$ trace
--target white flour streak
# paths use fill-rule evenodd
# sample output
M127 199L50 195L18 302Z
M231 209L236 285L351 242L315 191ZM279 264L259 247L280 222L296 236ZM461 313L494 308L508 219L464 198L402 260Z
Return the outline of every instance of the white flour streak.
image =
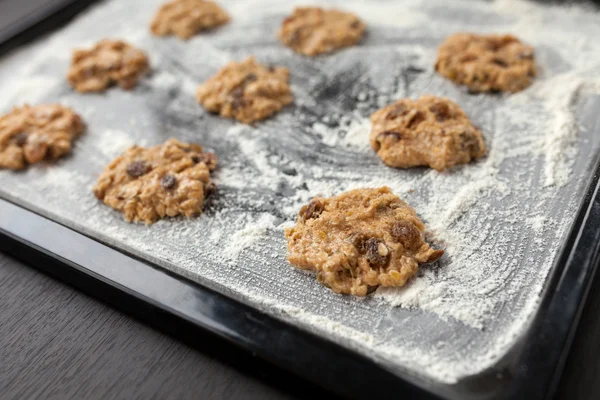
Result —
M273 215L267 214L263 214L257 219L250 218L248 221L241 221L240 225L244 227L237 231L227 240L227 244L223 250L223 256L232 261L236 261L240 253L258 242L259 239L266 234L268 229L273 227L276 219Z
M157 72L152 78L152 85L157 88L166 89L172 89L178 87L179 81L175 75L164 71Z
M11 93L11 97L3 96L0 102L0 111L8 111L14 106L20 106L26 104L34 105L42 99L51 91L55 88L58 81L58 79L54 77L48 77L36 76L28 79L14 79L8 83L7 92Z
M549 82L553 88L558 88L549 93L544 94L549 98L545 105L551 113L555 116L547 122L547 128L548 132L545 136L541 145L546 162L544 168L545 186L563 186L568 182L572 161L576 154L572 144L576 137L577 129L573 109L579 90L584 83L582 79L565 77L567 78Z
M183 43L175 38L156 38L149 33L148 24L162 0L111 0L99 4L56 34L2 59L0 66L1 111L24 102L58 101L76 108L88 123L88 131L76 142L73 154L51 167L39 166L17 175L0 170L0 194L29 203L70 225L216 289L223 290L249 304L353 348L397 371L404 370L441 382L454 382L490 367L507 352L531 320L563 234L570 225L589 166L600 145L592 126L578 131L576 112L583 98L592 98L600 92L597 76L600 69L600 14L590 7L544 5L517 0L480 1L411 0L402 2L342 0L324 2L356 13L369 24L369 33L361 44L332 55L310 59L296 56L275 38L281 19L303 0L221 1L232 17L232 23ZM299 208L315 196L332 196L352 188L388 186L417 210L427 227L427 239L446 253L437 265L424 266L418 276L401 289L380 289L366 300L337 295L317 284L313 275L297 271L287 263L283 228L292 225ZM150 227L123 223L121 215L95 200L90 188L104 164L133 144L154 144L173 136L215 148L220 161L214 176L218 194L207 200L207 212L197 219L164 220ZM397 170L386 167L369 147L370 113L402 97L416 98L427 93L453 98L483 131L488 152L482 160L441 173L425 169ZM534 46L541 73L531 87L515 95L471 95L433 72L437 46L446 35L462 30L513 33ZM209 115L194 101L196 86L228 61L250 55L290 67L295 103L273 118L252 128ZM89 46L107 34L134 42L149 53L154 72L134 91L109 90L105 95L82 96L68 90L65 76L72 48Z
M326 124L319 122L315 122L312 126L313 131L320 135L324 144L332 147L341 146L351 149L363 151L370 149L369 142L369 135L371 124L368 118L361 119L353 118L341 118L339 122L339 127L335 128L329 128Z
M100 143L99 150L101 151L108 161L112 160L132 146L136 144L131 136L125 132L118 130L109 130L99 133Z
M346 133L340 143L350 148L354 148L358 150L365 150L370 148L369 143L369 133L371 128L371 124L369 119L365 119L361 121L352 121L350 125L346 129Z
M545 229L548 225L549 223L548 219L544 216L540 215L532 217L531 217L526 220L526 221L536 233L541 234L542 234Z

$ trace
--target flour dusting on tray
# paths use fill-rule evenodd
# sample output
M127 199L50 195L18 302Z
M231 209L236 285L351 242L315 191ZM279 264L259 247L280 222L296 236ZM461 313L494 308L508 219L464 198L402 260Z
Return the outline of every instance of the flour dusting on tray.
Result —
M313 59L299 56L279 43L275 35L283 18L302 1L258 0L253 2L219 1L232 17L230 24L183 42L175 38L156 38L149 33L149 23L161 0L109 0L92 8L62 30L0 60L0 113L22 103L59 102L71 106L85 118L89 130L77 141L72 155L51 166L37 166L20 173L0 171L0 195L276 316L363 353L393 371L403 371L439 383L453 383L493 366L527 330L563 237L572 222L600 144L593 118L600 104L598 73L600 66L600 13L592 6L550 6L518 0L476 1L417 0L403 1L324 1L359 15L368 25L368 34L358 46ZM288 265L283 230L295 221L297 211L314 196L330 196L355 188L387 185L414 208L427 226L427 241L446 250L439 263L425 267L402 289L379 289L366 300L337 295L317 283L315 277ZM172 138L198 143L219 155L219 166L213 176L218 189L199 218L160 221L150 227L125 223L120 214L99 203L90 189L106 164L131 144L151 146ZM425 93L448 97L460 105L483 133L489 153L477 162L440 173L422 168L403 170L387 168L368 146L369 114L400 97L418 98ZM451 33L467 30L482 33L511 33L535 47L540 73L531 87L514 95L475 95L434 73L437 46ZM240 60L253 54L259 61L289 67L295 103L273 118L252 127L207 114L194 100L194 88L231 60ZM103 39L109 31L110 37L127 40L148 53L153 71L133 92L111 90L102 95L76 95L65 80L71 51Z

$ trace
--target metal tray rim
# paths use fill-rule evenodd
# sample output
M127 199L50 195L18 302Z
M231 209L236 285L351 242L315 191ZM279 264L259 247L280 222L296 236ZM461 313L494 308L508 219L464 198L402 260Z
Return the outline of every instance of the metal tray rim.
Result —
M502 390L501 397L520 398L546 398L551 397L561 372L577 323L600 259L600 195L600 163L597 162L582 202L554 266L551 270L541 297L541 303L526 334L500 363L508 362L513 366L511 376ZM241 340L244 329L253 329L251 319L245 321L249 325L232 332L226 325L214 325L210 320L192 321L186 313L179 312L160 301L147 296L142 296L116 281L108 280L92 268L77 264L64 255L49 251L38 231L19 232L18 226L0 227L0 249L21 259L143 320L166 331L171 331L161 317L144 315L148 307L187 323L188 332L168 332L185 340L191 331L206 330L252 352L260 353L253 343ZM346 356L355 357L367 365L373 362L346 349L317 337L311 333L251 309L246 305L160 268L145 264L147 268L161 274L164 280L173 279L208 298L216 298L241 313L246 313L275 326L283 326L301 337L323 342L325 347L339 351ZM15 210L35 226L50 224L80 236L80 240L92 242L105 247L107 252L123 253L27 210L0 199L0 215L7 210ZM367 372L361 376L383 382L390 379L388 388L399 385L405 393L426 396L426 383L412 380L407 377L389 377ZM373 395L372 391L363 394L358 390L350 390L338 381L328 382L321 379L318 383L345 397L362 398L360 394ZM298 371L297 367L271 359L274 363L299 375L310 375L311 365L304 365L305 371ZM20 35L0 46L0 53L21 41L25 35ZM29 30L26 35L35 37L40 35L39 30ZM120 300L135 299L136 306L130 306ZM57 14L48 17L60 25ZM497 375L497 370L491 370L491 375ZM531 368L534 363L540 363L536 368ZM310 380L315 381L314 377L307 376Z

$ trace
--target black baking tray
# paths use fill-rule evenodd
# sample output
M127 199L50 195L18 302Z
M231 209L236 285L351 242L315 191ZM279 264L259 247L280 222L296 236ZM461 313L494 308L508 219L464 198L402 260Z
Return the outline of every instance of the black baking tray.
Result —
M6 50L9 46L13 47L18 44L24 39L33 37L36 33L40 33L47 29L51 29L64 22L79 12L94 1L88 0L0 0L0 39L1 51ZM30 35L22 34L27 30L31 30Z
M16 257L207 353L218 357L299 397L312 397L321 392L352 399L401 397L410 398L511 398L544 399L553 397L584 304L593 281L600 258L600 165L597 161L575 219L544 288L541 304L528 333L495 368L466 381L447 387L434 386L408 375L400 376L391 373L367 358L350 351L335 343L276 319L228 297L113 248L8 201L0 200L0 250ZM62 1L31 18L25 18L0 37L0 54L59 26L91 1ZM44 23L31 26L44 18Z

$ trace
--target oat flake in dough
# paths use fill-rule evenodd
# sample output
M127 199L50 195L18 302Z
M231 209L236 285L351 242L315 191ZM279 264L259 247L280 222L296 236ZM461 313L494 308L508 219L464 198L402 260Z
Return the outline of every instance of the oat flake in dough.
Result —
M366 26L357 16L351 13L333 9L328 10L316 7L298 7L283 22L279 34L279 39L286 45L298 53L309 56L315 56L320 54L329 53L342 48L354 45L359 42L364 34Z
M340 118L327 106L324 117L309 115L307 133L316 142L305 151L323 161L306 169L294 154L301 153L288 112L255 129L205 116L193 100L194 85L229 60L245 56L225 44L253 40L245 29L224 29L209 38L199 37L190 47L176 40L159 40L148 34L148 23L163 0L104 1L57 34L5 59L1 67L4 112L15 104L57 101L73 107L101 131L77 141L76 155L52 168L30 168L22 175L0 170L3 195L26 199L31 207L90 234L207 285L234 293L240 301L356 350L393 370L410 369L433 381L454 382L486 368L505 354L537 309L535 299L539 297L562 233L569 227L577 200L574 195L587 177L586 161L599 146L593 127L577 132L577 87L591 88L600 64L600 45L596 39L600 21L598 12L575 5L568 7L516 0L496 0L491 2L424 0L404 2L350 0L342 5L374 28L363 45L317 60L325 63L314 80L347 76L357 64L369 69L360 81L347 87L341 98L356 110ZM442 245L448 256L439 260L440 267L420 266L418 279L411 279L404 287L380 293L382 300L337 295L312 281L315 277L295 270L287 263L281 220L294 224L298 210L317 194L325 198L358 187L377 187L384 184L418 210L433 243ZM191 220L162 220L149 229L120 221L121 216L98 202L88 190L103 167L124 148L102 157L99 151L105 129L122 129L133 143L148 144L163 140L163 127L156 128L157 111L210 123L206 130L182 129L178 133L189 142L198 140L226 157L231 147L245 150L224 162L214 178L222 194L211 200L210 215ZM480 162L445 173L384 168L371 149L348 144L352 130L352 143L368 145L368 115L397 98L413 98L432 92L455 99L484 133L489 152ZM98 20L110 21L110 32L152 52L153 62L187 94L147 110L148 98L116 90L108 95L138 105L143 114L117 121L119 107L109 101L100 109L97 95L83 98L64 89L63 56L84 41L93 41L105 34L107 27L98 25ZM536 48L536 58L545 68L529 89L510 96L474 96L432 71L438 46L447 36L466 28L484 32L514 32ZM261 58L284 66L301 59L293 74L306 62L272 39L292 6L289 2L259 0L250 7L245 2L221 0L233 19L249 26L257 36L265 34L273 45L252 52ZM369 49L383 42L389 33L396 39L382 63L368 62ZM409 76L411 85L390 87L391 78L403 78L386 66L398 65L396 72L413 66L427 71ZM253 242L239 241L236 232L252 230L262 216L273 216ZM297 188L305 181L309 189L281 197L271 196L279 182ZM215 246L241 249L232 265L213 250ZM147 81L154 93L167 99L167 87L155 77ZM191 73L184 75L171 65L174 47L182 45L176 54ZM540 214L547 218L542 233L530 229L528 220ZM297 103L312 107L314 96L297 88ZM72 161L77 167L83 154L97 159L91 168L69 168ZM439 341L440 332L458 332L463 341ZM299 174L292 176L282 173L280 167L287 160ZM102 111L106 105L111 107L112 126L98 126L95 121L111 123ZM265 8L276 17L257 24ZM448 6L462 10L460 14L447 15ZM361 164L343 163L360 155ZM537 245L517 239L520 232ZM242 214L238 203L230 199L245 199ZM310 124L324 124L317 133ZM126 15L130 24L116 22ZM277 201L273 208L264 195ZM557 31L555 22L561 22L564 29ZM418 329L426 323L435 329ZM305 114L299 106L293 113ZM328 147L337 139L340 146ZM62 195L67 187L71 196ZM326 2L333 7L342 3Z
M144 52L123 41L103 39L90 49L80 49L73 51L72 62L67 78L72 87L79 92L101 92L115 83L123 89L128 90L136 86L140 77L149 70L149 60Z
M151 29L152 33L158 36L167 36L173 34L184 40L189 39L201 31L211 29L229 22L230 17L219 5L212 1L204 0L172 0L161 6L154 18L151 25Z
M439 48L435 69L441 74L457 83L465 85L473 92L486 92L490 91L517 92L526 88L532 83L536 73L536 68L533 47L525 44L512 35L481 35L470 33L457 33L448 37Z
M196 93L197 101L210 112L217 113L223 117L234 118L241 122L248 124L265 119L278 112L285 106L292 103L293 99L289 83L289 72L287 68L259 64L254 57L249 57L240 62L230 62L215 75L198 87Z
M389 188L382 187L375 189L357 189L329 198L315 198L300 210L296 227L285 230L285 235L288 239L289 261L298 268L316 271L318 280L336 292L364 296L371 290L379 286L388 287L400 287L416 274L419 264L433 262L442 257L443 251L433 249L422 239L424 226L412 208L393 194Z
M161 145L150 148L134 146L109 164L99 178L93 189L95 196L111 207L122 212L128 222L143 222L150 224L162 218L183 215L189 217L201 214L205 197L214 191L214 185L210 179L210 172L216 168L217 158L213 153L204 152L201 146L194 144L188 144L171 139Z
M431 96L423 96L417 100L405 99L400 100L375 112L371 117L372 127L370 138L371 146L386 164L393 167L402 168L421 166L429 166L439 171L461 164L467 163L484 155L486 150L482 135L479 129L474 126L464 112L457 104L446 98Z
M80 116L71 109L57 104L45 105L16 107L6 115L0 117L0 169L4 168L16 170L23 169L29 164L34 164L46 159L57 159L71 151L72 143L84 130L85 126Z

